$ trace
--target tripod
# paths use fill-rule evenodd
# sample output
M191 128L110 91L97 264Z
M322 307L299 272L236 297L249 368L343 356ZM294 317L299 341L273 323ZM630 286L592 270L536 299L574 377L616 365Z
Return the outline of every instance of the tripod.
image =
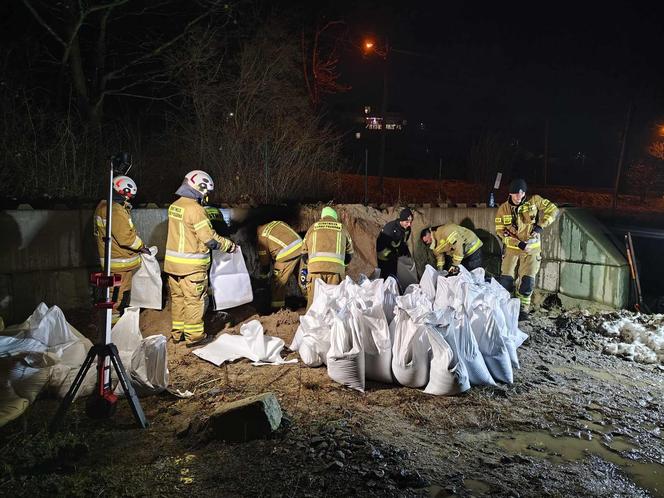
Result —
M50 432L56 431L75 397L86 375L96 357L98 374L96 389L87 402L86 411L91 418L107 418L113 415L117 406L117 397L113 392L111 380L111 364L114 368L136 421L141 428L146 428L148 424L137 396L121 360L116 346L111 342L112 310L117 294L116 289L120 284L120 276L111 273L111 240L113 189L113 180L115 173L119 170L120 174L126 174L131 166L131 157L127 152L110 157L109 186L106 210L106 232L104 236L104 273L92 273L90 278L91 284L100 292L95 292L95 296L100 296L94 303L95 308L104 310L102 321L104 333L97 344L90 349L69 390L60 405L49 427Z

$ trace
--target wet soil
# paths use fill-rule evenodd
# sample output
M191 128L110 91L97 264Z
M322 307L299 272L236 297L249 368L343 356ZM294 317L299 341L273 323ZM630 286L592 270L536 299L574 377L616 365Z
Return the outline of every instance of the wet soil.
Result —
M355 495L368 496L664 496L664 372L661 365L643 365L603 354L600 334L574 317L543 310L522 327L531 337L519 350L521 369L516 372L514 385L474 388L461 397L435 397L411 388L369 383L365 394L346 389L330 380L324 368L310 369L300 364L254 367L245 359L219 368L198 358L182 345L169 344L169 366L173 388L193 391L194 396L183 400L166 393L141 399L150 427L144 430L135 427L128 405L122 401L114 418L100 422L86 418L82 400L73 403L61 432L50 437L45 428L59 403L53 399L38 399L23 418L0 430L0 496L68 495L73 496L331 496ZM266 391L275 392L286 415L281 428L269 439L234 444L201 441L187 426L204 422L206 415L222 404ZM249 305L234 311L237 325L224 331L238 334L240 322L259 317L267 334L282 338L289 344L298 324L299 312L285 310L268 316L258 316ZM171 316L165 312L142 311L141 325L144 335L167 332ZM85 313L67 315L79 330L93 332ZM219 314L208 314L207 331L220 331L227 326Z

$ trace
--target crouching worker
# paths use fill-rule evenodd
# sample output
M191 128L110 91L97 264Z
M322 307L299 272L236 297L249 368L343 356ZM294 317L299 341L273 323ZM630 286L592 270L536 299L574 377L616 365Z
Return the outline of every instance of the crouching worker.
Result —
M289 225L282 221L272 221L257 228L257 243L261 277L269 276L270 264L273 264L271 279L271 309L277 310L285 306L286 289L289 278L297 267L301 257L303 242L301 238Z
M541 262L541 246L540 235L543 229L551 224L555 219L558 213L558 209L552 202L537 195L526 199L527 185L524 179L517 179L512 181L509 187L509 197L507 201L500 205L496 213L495 223L497 235L503 240L503 254L499 281L510 293L514 291L514 284L517 274L520 281L516 295L521 301L519 320L527 320L530 309L531 298L535 285L535 278L540 268Z
M198 346L210 341L204 331L203 317L207 295L208 279L208 271L211 261L211 250L220 250L224 252L236 252L236 246L234 242L218 235L212 228L211 223L202 204L207 194L214 189L214 183L208 174L199 170L194 170L186 174L182 184L175 193L180 197L168 208L168 232L164 267L164 271L169 275L168 279L171 299L172 329L172 338L175 343L185 339L187 347Z
M140 253L150 254L149 250L138 235L133 223L130 213L132 207L129 200L136 196L137 190L136 183L130 178L126 176L116 176L113 180L112 214L111 243L111 273L120 275L120 284L117 298L112 308L112 324L116 323L130 302L132 279L133 274L141 265ZM98 251L103 271L104 265L106 229L107 201L102 199L96 207L94 215L94 234L97 240Z
M473 231L459 225L449 223L441 226L423 229L420 234L421 241L428 246L436 257L436 262L438 271L447 270L449 275L455 275L459 273L459 265L463 265L467 270L471 271L482 266L481 241Z
M307 311L313 302L314 296L315 282L319 279L328 284L339 285L345 276L345 268L350 262L354 251L351 237L339 219L337 212L327 205L321 212L321 219L312 225L306 233L302 246L302 262L307 265L306 285L307 289Z

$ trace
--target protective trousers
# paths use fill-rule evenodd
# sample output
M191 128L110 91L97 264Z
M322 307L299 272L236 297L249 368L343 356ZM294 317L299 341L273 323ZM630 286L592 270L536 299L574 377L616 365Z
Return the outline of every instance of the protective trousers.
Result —
M274 309L278 309L285 306L286 289L288 281L291 275L295 270L301 258L299 257L286 261L276 261L274 264L273 274L271 284L271 307Z
M328 284L333 285L338 285L341 283L343 276L338 273L329 273L309 273L307 276L307 310L311 307L314 298L315 282L318 278L319 279Z
M398 282L398 258L394 257L389 259L385 260L378 259L377 263L380 270L380 278L386 279L390 276L394 277Z
M195 342L205 337L203 318L207 293L208 281L207 272L197 272L192 274L184 276L169 275L168 279L171 299L172 329L172 337L176 342L182 339L183 333L186 342Z
M125 308L129 306L131 295L132 278L135 270L125 271L112 271L113 274L120 275L120 284L118 290L118 295L116 301L113 306L112 313L112 324L115 324L119 319Z
M515 249L507 248L504 252L501 267L501 272L500 283L511 293L514 289L514 282L518 275L520 283L515 295L521 300L521 309L528 312L531 302L531 298L534 288L535 278L540 268L541 262L541 251L528 252Z

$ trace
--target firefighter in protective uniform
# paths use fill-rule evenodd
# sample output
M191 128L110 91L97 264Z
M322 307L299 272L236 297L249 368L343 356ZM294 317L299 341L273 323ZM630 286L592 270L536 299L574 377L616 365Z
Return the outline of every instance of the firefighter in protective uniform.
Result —
M203 320L208 284L208 270L210 265L211 251L216 249L226 252L233 252L237 249L234 242L218 235L212 228L211 223L202 204L208 193L214 189L214 183L208 174L200 170L193 170L186 174L182 184L175 193L180 197L168 208L168 233L165 256L164 271L169 275L168 279L171 298L172 330L172 337L175 342L185 339L187 347L201 345L207 341Z
M257 243L261 276L265 276L269 273L270 263L274 263L271 278L271 307L276 310L285 306L286 288L289 278L297 267L301 257L303 240L289 225L282 221L275 220L257 228Z
M471 271L482 266L481 241L473 231L451 222L438 227L426 228L421 231L420 238L431 250L436 258L437 270L447 270L449 275L456 275L459 271L459 265L463 265L467 270Z
M322 209L321 219L312 225L306 233L302 245L302 262L307 265L306 285L307 289L307 310L311 306L314 296L315 281L319 279L328 284L336 285L340 284L345 275L345 268L350 262L354 251L351 237L339 219L337 212L331 207L327 206Z
M527 320L530 309L531 297L534 290L536 276L540 268L541 260L541 242L540 235L543 229L550 225L557 217L558 209L552 202L536 194L526 199L527 185L524 179L517 179L512 181L509 187L509 199L499 206L495 218L496 233L503 240L503 254L499 281L509 292L513 292L517 275L520 282L516 294L521 302L520 320Z
M413 214L410 209L406 208L401 210L398 219L388 222L381 231L376 241L377 263L380 270L380 277L386 279L391 276L398 281L397 271L398 267L398 260L400 256L410 256L410 252L408 248L408 240L410 236L413 219Z
M129 306L133 273L141 266L140 253L150 254L149 250L138 235L132 220L130 213L132 207L129 200L135 196L137 192L136 183L129 177L122 175L113 178L111 246L111 273L120 275L120 284L116 301L113 306L112 315L112 324L116 323L127 306ZM101 200L95 210L93 224L101 265L104 270L104 259L106 228L107 200Z

